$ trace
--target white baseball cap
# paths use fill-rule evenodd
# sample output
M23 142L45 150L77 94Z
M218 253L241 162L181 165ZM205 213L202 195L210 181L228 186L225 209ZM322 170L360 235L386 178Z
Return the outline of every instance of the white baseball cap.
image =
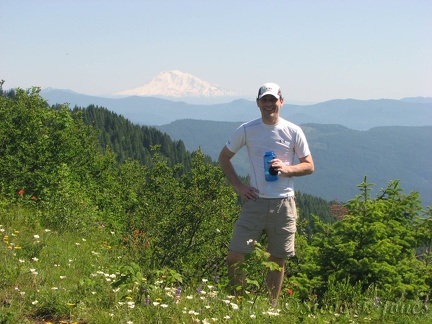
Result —
M267 95L271 95L278 99L282 98L282 94L279 85L278 85L274 83L264 83L259 89L257 99L261 99L263 96Z

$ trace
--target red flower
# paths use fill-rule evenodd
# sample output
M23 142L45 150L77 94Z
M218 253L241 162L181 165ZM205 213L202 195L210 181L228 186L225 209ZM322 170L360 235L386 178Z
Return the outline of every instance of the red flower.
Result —
M32 196L31 199L35 201L37 200L37 197L36 196Z
M293 293L293 290L291 289L287 289L287 293L290 295L294 294Z
M18 195L22 196L24 193L24 189L22 189L18 191Z

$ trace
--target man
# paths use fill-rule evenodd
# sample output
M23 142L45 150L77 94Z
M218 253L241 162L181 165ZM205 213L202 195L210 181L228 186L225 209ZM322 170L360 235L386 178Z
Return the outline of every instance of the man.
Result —
M293 177L311 174L314 170L314 163L304 134L300 127L280 117L280 110L284 101L280 88L276 83L266 83L260 87L256 101L261 113L261 118L243 124L235 131L222 150L219 156L219 162L227 178L237 192L245 201L235 226L227 258L230 281L232 287L244 286L244 275L240 269L240 265L244 262L246 254L252 252L253 246L250 240L259 241L264 232L267 236L268 242L269 261L274 262L282 269L269 271L266 282L272 305L276 306L283 283L285 258L295 256L294 245L297 215L294 196ZM247 147L248 154L250 161L250 185L243 184L238 177L230 160L243 146ZM273 151L277 157L270 161L270 165L277 173L277 181L266 181L263 157L267 151ZM294 157L298 158L299 163L294 163Z

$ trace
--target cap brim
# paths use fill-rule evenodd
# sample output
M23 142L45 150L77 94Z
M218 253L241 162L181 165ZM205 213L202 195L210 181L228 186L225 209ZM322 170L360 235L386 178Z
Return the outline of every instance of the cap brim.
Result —
M265 96L267 95L271 95L278 99L280 99L280 96L271 91L266 91L268 92L265 92L258 97L258 99L260 99Z

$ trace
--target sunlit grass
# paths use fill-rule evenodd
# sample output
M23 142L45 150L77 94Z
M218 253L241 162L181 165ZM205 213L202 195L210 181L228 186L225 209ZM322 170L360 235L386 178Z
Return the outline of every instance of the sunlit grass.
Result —
M259 295L248 293L241 297L230 295L219 278L200 278L193 287L184 285L180 274L169 269L148 269L137 265L120 235L105 228L96 226L81 233L59 233L52 229L29 223L28 219L16 211L0 215L0 323L202 323L227 322L242 323L249 321L260 323L332 323L336 322L357 323L381 322L386 323L428 323L432 315L420 304L389 305L385 308L373 307L372 300L367 308L318 308L313 299L307 302L296 299L292 289L284 289L278 307L272 309L265 294Z

